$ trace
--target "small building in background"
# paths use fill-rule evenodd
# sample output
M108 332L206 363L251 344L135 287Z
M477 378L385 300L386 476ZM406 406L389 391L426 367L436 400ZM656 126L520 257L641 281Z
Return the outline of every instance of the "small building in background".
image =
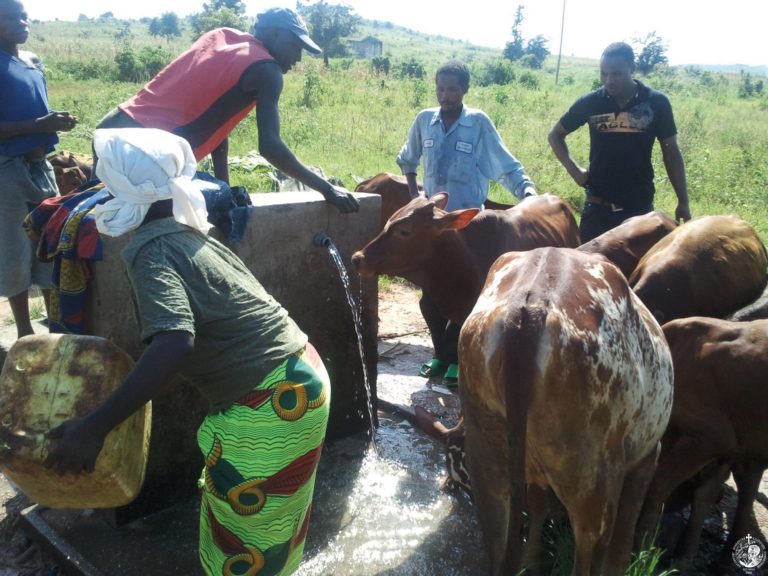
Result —
M376 57L381 56L383 51L383 45L382 41L372 36L368 36L360 40L348 40L348 45L357 57L361 58L370 59Z

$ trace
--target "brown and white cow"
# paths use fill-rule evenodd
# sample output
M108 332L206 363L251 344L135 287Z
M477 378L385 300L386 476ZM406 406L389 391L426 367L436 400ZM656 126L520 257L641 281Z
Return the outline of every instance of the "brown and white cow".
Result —
M380 228L384 227L386 223L393 214L412 200L410 195L406 177L386 172L383 172L359 183L355 188L355 192L361 192L377 194L381 195L381 215ZM486 199L484 205L486 209L501 210L507 210L513 206Z
M379 235L352 256L352 263L360 275L368 276L384 274L403 277L418 286L433 298L442 315L460 325L472 309L483 285L488 270L498 256L509 251L521 251L544 246L576 247L579 243L578 228L571 207L559 198L551 195L531 196L507 211L467 209L445 212L448 194L440 193L429 199L418 197L393 214Z
M628 279L638 263L651 247L677 227L677 223L673 219L661 212L655 211L647 214L635 216L628 219L618 226L587 242L578 247L580 251L602 255L617 266Z
M764 245L750 224L738 217L718 215L697 218L678 227L654 245L639 262L629 281L635 292L661 323L677 318L697 316L721 317L736 310L755 299L765 287L768 256Z
M673 406L668 428L662 440L662 452L638 526L638 538L654 530L662 505L679 485L696 475L691 515L676 554L679 569L686 567L695 556L704 518L719 495L722 484L732 470L738 487L738 506L726 549L749 531L753 505L762 474L768 465L768 326L768 320L737 322L701 317L692 317L669 322L662 327L673 357L675 384Z
M503 254L492 266L481 294L460 335L460 393L466 429L466 454L474 499L491 558L493 574L517 574L521 566L521 529L524 506L529 513L529 533L522 563L529 566L538 562L541 529L546 513L539 497L552 489L566 509L575 536L574 576L623 574L629 561L635 525L647 486L653 474L659 445L671 411L673 370L669 350L658 323L631 290L619 269L599 256L563 248L541 248L527 252Z

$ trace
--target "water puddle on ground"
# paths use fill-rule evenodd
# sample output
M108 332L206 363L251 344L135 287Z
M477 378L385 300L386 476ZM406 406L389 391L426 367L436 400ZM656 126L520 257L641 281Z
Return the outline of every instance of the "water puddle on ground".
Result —
M487 567L472 504L465 496L455 497L438 491L444 468L443 446L411 427L407 422L381 414L375 450L363 438L349 438L331 443L321 458L305 557L297 576L343 575L366 576L372 575L445 576L486 574Z
M488 569L474 510L468 498L462 494L456 497L442 493L439 489L445 470L444 446L413 428L411 424L394 416L379 414L379 426L371 437L351 437L335 441L326 446L320 461L304 558L295 576L372 576L376 575L431 576L466 576L486 573ZM390 344L388 356L380 356L380 367L377 385L380 397L409 406L416 399L426 394L438 401L436 394L424 388L425 380L417 378L416 392L410 378L398 376L396 344ZM361 357L363 353L359 311L351 292L349 277L340 255L330 238L324 234L316 234L313 243L328 250L338 271L355 324ZM364 370L364 384L368 400L369 422L375 421L372 409L370 384ZM381 366L382 358L388 366Z

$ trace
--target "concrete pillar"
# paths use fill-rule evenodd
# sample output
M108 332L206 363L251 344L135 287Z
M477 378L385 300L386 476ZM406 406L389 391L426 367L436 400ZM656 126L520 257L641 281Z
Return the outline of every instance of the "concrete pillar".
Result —
M338 272L327 249L313 244L316 233L325 233L338 249L348 270L351 254L364 245L378 232L381 203L379 195L357 194L361 210L354 214L341 214L314 192L283 192L251 195L253 203L244 239L230 247L306 333L323 358L332 380L331 415L326 438L331 439L366 430L369 421L362 366L352 316ZM179 379L179 385L153 403L153 427L146 483L137 501L118 512L117 522L126 521L162 508L195 492L195 481L202 467L202 458L196 446L196 430L206 411L205 403L193 386ZM85 332L109 338L135 358L142 352L138 324L120 253L131 236L104 239L104 259L95 263L85 315ZM350 273L355 302L361 302L362 337L370 385L375 399L378 298L376 279L359 281L357 275ZM213 228L209 234L223 242L222 234Z

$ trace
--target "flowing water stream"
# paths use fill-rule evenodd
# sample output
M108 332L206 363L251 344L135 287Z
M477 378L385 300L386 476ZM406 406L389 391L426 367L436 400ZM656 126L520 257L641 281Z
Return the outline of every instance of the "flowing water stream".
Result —
M468 576L488 573L487 562L472 504L466 496L456 497L440 492L439 485L445 470L443 446L413 427L410 423L395 416L379 414L374 444L361 436L337 440L326 447L320 461L304 560L295 576L369 576L380 575L403 576ZM320 234L315 237L315 244L327 248L338 270L353 315L362 360L363 352L359 310L350 290L349 276L338 251L328 236ZM395 376L388 369L382 370L380 362L378 387L384 382L392 393L392 380L409 382L403 386L424 391L424 379ZM374 422L370 383L364 371L370 422ZM403 390L396 397L406 396L411 392Z
M319 233L312 239L316 245L326 248L331 256L336 267L345 292L346 300L350 309L357 339L358 348L362 365L362 369L366 399L369 432L371 439L375 442L375 420L373 412L373 403L371 387L366 365L363 342L361 314L359 304L355 302L351 289L350 278L339 251L327 235Z

